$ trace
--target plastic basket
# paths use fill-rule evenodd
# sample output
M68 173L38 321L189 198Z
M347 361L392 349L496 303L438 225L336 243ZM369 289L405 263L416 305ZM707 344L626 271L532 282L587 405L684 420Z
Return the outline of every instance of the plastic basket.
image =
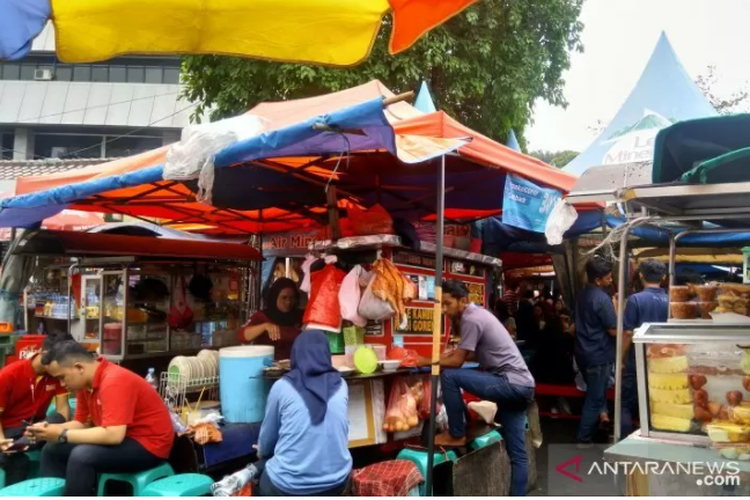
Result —
M345 351L344 336L340 333L326 332L327 337L329 342L329 347L332 354L343 354Z
M343 329L343 338L345 346L355 346L364 344L365 329L360 327L354 326L348 326Z

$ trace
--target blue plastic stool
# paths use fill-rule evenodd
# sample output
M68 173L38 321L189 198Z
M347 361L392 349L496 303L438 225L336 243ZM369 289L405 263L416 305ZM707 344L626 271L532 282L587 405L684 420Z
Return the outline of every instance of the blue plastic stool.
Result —
M2 489L0 491L0 497L30 497L53 496L62 496L66 480L58 478L37 478L27 480Z
M409 448L405 448L398 454L397 459L402 460L407 460L413 462L417 467L424 478L427 478L427 466L428 454L426 450L421 450ZM455 462L459 458L454 450L449 450L444 453L434 453L434 457L433 462L434 466L450 461ZM420 496L426 496L426 486L424 482L419 485Z
M487 433L472 440L468 445L471 450L477 450L502 441L502 437L500 433L496 430L492 430Z
M71 420L75 414L76 406L76 398L69 398L68 402L69 404L71 415ZM49 417L57 413L55 399L50 404L46 416Z
M142 496L159 497L188 497L209 495L211 492L210 488L214 481L208 476L200 474L189 473L176 475L159 480L152 483L142 492Z
M105 473L100 475L98 483L98 496L105 496L107 481L119 481L131 484L133 491L133 496L142 496L142 492L152 483L162 478L173 476L174 472L171 466L167 462L154 468L136 473Z
M29 460L30 461L29 466L28 478L30 479L39 478L40 474L41 449L36 449L34 450L30 450L25 453Z

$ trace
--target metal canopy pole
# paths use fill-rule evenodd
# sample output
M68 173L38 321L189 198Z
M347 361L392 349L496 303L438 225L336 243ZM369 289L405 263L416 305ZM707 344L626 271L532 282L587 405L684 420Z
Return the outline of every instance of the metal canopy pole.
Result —
M435 275L435 292L433 318L433 326L431 380L431 391L430 414L428 438L428 452L426 480L426 494L431 497L433 493L434 445L436 430L436 420L438 387L440 372L439 362L441 350L441 343L443 331L442 324L442 292L443 270L444 223L445 203L445 158L444 154L441 158L440 170L438 178L437 207L436 252Z

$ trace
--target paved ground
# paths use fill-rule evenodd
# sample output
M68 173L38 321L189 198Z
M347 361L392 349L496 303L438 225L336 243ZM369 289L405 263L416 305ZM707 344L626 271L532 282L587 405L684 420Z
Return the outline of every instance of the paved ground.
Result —
M563 495L580 496L597 495L595 496L624 494L624 486L615 484L612 478L588 479L584 484L562 476L553 469L561 459L560 456L573 455L569 457L585 455L584 462L601 459L601 446L590 450L580 451L575 448L578 421L572 420L558 420L546 418L542 420L542 427L544 439L544 444L537 452L538 478L536 489L530 492L530 496ZM550 459L554 460L554 463L550 464Z

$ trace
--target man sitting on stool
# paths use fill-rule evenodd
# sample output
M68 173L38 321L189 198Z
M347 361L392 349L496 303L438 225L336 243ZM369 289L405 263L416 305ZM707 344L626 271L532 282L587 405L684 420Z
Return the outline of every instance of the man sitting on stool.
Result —
M45 356L50 374L59 380L69 391L78 391L75 419L63 425L37 424L28 428L29 435L47 442L42 452L41 466L43 477L57 477L66 479L64 494L68 496L89 496L95 493L98 473L134 473L154 468L168 459L173 443L174 433L169 412L159 395L142 377L103 358L96 359L80 344L74 341L57 343Z
M487 310L468 301L469 293L465 283L455 280L449 280L443 284L443 312L453 320L460 319L460 341L457 348L442 355L439 363L442 368L441 383L443 398L449 423L449 432L436 437L435 445L450 447L464 446L467 442L464 403L461 390L497 404L499 421L503 427L503 435L511 464L511 496L525 496L528 477L528 461L525 425L527 407L533 400L535 383L521 354L510 335L497 318ZM482 371L460 368L471 356L481 365ZM420 364L427 367L431 364L430 359L422 359Z
M48 336L43 342L42 351L27 359L12 363L0 370L0 451L0 464L6 472L5 485L11 485L27 479L30 461L24 452L33 447L28 439L22 436L28 423L47 421L51 423L63 423L70 419L70 411L67 392L55 378L49 376L42 361L43 356L56 342L73 339L69 334L60 332ZM47 418L47 412L54 397L57 413ZM14 442L28 447L15 451L7 451Z

